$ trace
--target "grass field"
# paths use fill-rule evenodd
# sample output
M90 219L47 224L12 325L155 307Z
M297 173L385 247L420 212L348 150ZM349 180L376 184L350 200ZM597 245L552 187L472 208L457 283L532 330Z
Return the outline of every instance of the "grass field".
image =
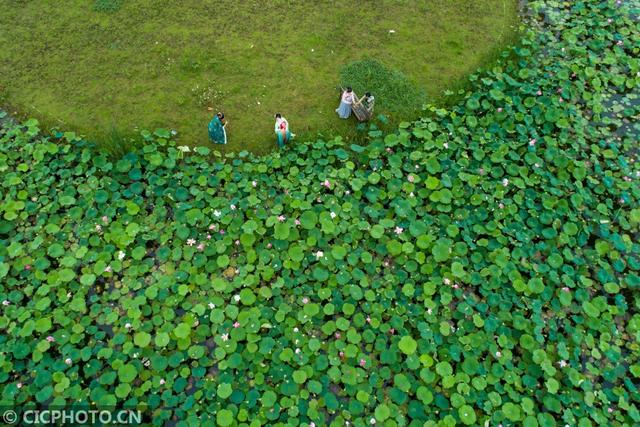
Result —
M137 133L139 129L161 127L176 129L183 144L207 145L206 126L214 111L224 110L228 119L229 144L225 149L264 152L275 147L272 131L274 111L283 112L300 138L312 138L317 133L350 135L355 122L343 123L334 115L341 69L350 62L372 57L391 70L400 72L433 103L446 88L458 85L465 75L492 59L498 49L513 40L518 20L516 0L472 0L364 1L352 2L185 0L178 2L154 0L42 0L35 2L0 0L0 103L22 114L38 117L47 126L65 128L108 143ZM382 113L393 109L378 96Z

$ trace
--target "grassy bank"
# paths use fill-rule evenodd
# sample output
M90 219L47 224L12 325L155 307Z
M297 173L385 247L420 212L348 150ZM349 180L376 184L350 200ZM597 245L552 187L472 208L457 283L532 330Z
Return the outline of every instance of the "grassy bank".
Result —
M249 149L259 153L273 148L272 116L275 111L283 112L301 138L314 138L317 133L351 135L354 124L339 121L334 113L341 70L345 64L367 58L377 59L389 69L403 73L430 101L441 95L444 89L456 86L469 72L484 64L513 36L518 17L515 0L439 0L330 3L326 2L281 1L267 2L196 1L170 2L153 0L127 1L67 1L63 9L58 2L48 0L37 2L9 2L0 13L0 27L12 30L0 32L0 102L23 114L38 117L44 124L77 131L110 146L113 135L136 135L139 128L166 127L176 129L183 144L201 145L207 142L206 125L213 112L224 109L228 118L231 150ZM380 111L394 116L383 104Z

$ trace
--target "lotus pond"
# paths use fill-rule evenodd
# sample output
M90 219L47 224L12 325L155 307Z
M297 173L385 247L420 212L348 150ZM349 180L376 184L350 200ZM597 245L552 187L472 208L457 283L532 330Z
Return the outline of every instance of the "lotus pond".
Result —
M0 144L0 407L95 405L100 408L124 407L142 409L149 424L232 426L453 426L457 425L526 426L631 426L640 424L640 206L640 167L638 163L640 56L639 10L632 1L531 1L526 34L488 71L472 76L463 100L449 109L430 107L418 121L402 122L392 133L369 128L365 145L338 138L299 144L259 159L246 152L214 159L208 146L182 153L166 127L147 133L145 147L115 159L72 132L42 133L36 119L1 125Z

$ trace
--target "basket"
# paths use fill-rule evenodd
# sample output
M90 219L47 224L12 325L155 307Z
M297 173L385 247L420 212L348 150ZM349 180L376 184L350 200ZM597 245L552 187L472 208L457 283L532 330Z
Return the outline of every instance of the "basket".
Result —
M371 114L363 104L361 101L357 101L352 104L352 111L358 120L358 121L363 122L369 121L371 118Z

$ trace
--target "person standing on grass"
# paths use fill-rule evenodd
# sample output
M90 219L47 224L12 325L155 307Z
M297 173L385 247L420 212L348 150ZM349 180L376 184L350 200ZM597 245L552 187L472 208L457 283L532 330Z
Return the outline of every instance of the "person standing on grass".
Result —
M208 126L209 137L212 142L216 144L226 144L227 142L226 127L225 116L223 112L218 112L210 122Z
M364 105L368 112L370 116L373 114L374 107L375 103L375 99L373 95L369 92L366 92L363 98L364 102Z
M347 87L342 93L341 97L341 101L339 107L335 110L341 119L348 119L351 114L351 108L354 101L355 95L351 87Z
M277 143L280 148L284 147L284 145L292 139L295 135L290 132L288 121L279 113L275 113L275 123L274 130L276 134L277 138Z

